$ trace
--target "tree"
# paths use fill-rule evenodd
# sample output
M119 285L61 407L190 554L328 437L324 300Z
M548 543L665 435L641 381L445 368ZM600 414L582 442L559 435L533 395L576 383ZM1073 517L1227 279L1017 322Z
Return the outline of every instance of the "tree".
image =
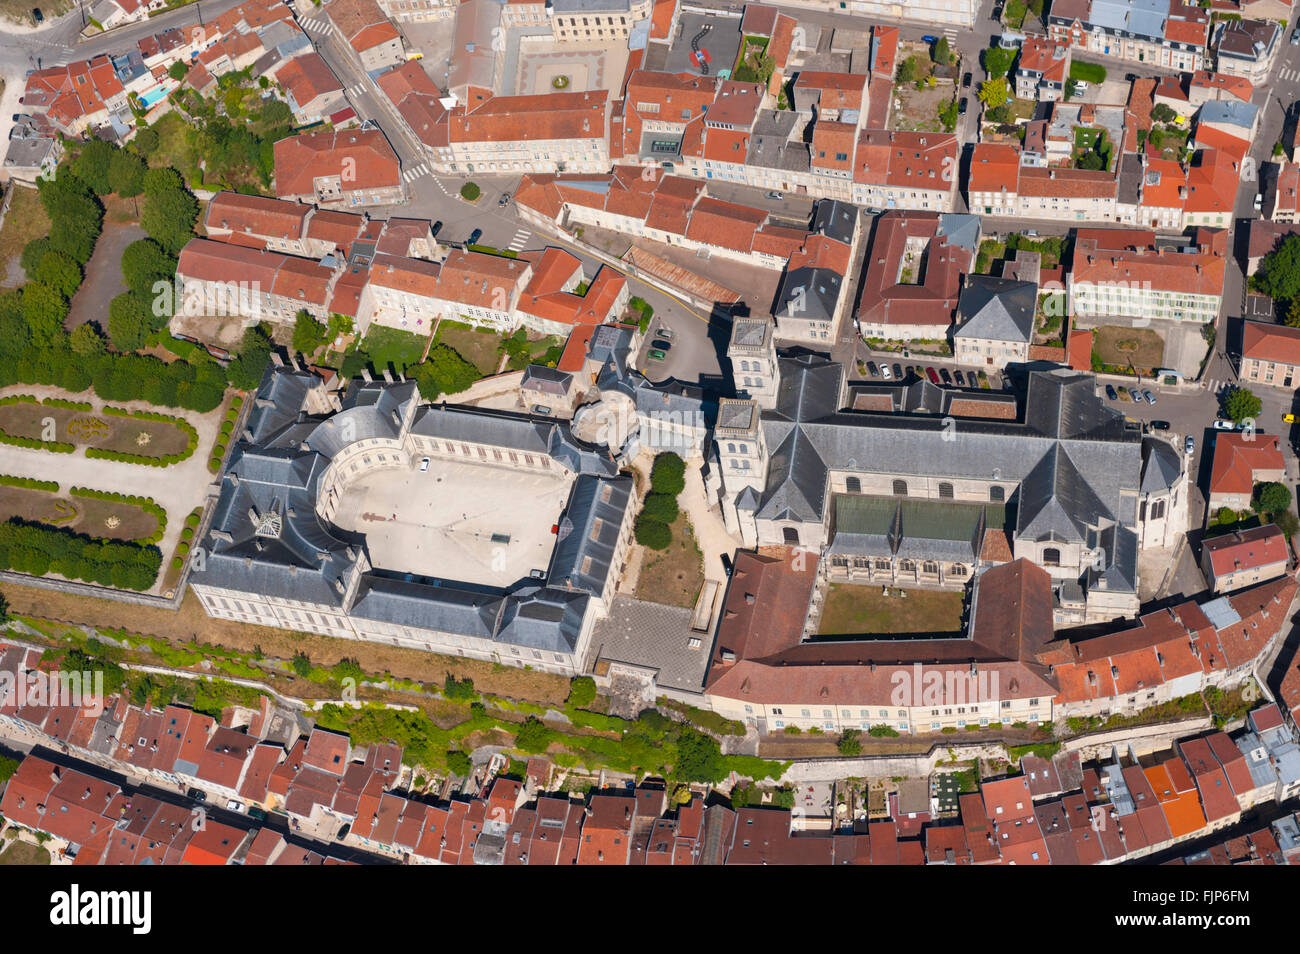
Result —
M443 692L445 697L449 700L461 702L469 702L475 700L477 696L472 679L468 678L459 680L449 672L445 678Z
M919 56L913 55L905 58L899 65L897 72L897 83L902 84L911 84L920 81L929 73L926 65Z
M259 326L252 326L245 331L238 356L232 361L227 370L230 384L239 389L249 391L254 389L260 384L262 376L269 361L273 348L269 335Z
M1253 419L1259 416L1262 405L1260 398L1248 389L1240 387L1234 387L1227 395L1224 402L1225 413L1230 419L1239 424L1246 419Z
M141 156L149 156L157 149L160 143L160 137L156 130L148 127L143 127L138 129L132 144Z
M1258 290L1276 299L1292 301L1300 296L1300 235L1289 235L1263 258L1255 278L1255 283Z
M1004 76L999 78L982 83L977 95L981 102L990 107L998 107L1008 103L1009 91L1007 81Z
M22 288L22 304L24 317L34 339L38 342L49 345L61 331L69 309L69 302L59 291L39 282L30 282Z
M862 752L862 748L860 736L860 731L855 729L849 729L844 732L838 742L837 747L840 754L844 756L853 757L859 756Z
M1274 522L1285 535L1289 538L1294 536L1300 529L1300 519L1296 515L1288 509L1274 514Z
M86 323L79 326L73 330L69 336L69 345L72 352L84 362L88 363L93 362L105 353L107 349L107 343L99 330L94 324Z
M128 245L123 251L121 259L121 269L127 288L142 295L152 295L154 283L161 281L171 282L175 275L177 264L176 257L168 253L153 239L142 239Z
M7 624L11 618L9 612L9 605L6 598L3 593L0 593L0 626ZM0 777L0 785L5 780Z
M150 298L129 290L113 299L109 302L108 333L113 345L117 350L126 352L138 350L146 344L150 333L154 328Z
M534 716L530 716L516 731L515 745L518 749L526 753L540 753L545 751L551 739L552 733L541 720Z
M132 197L140 195L143 190L143 183L146 166L142 159L133 152L118 149L114 152L111 158L108 171L108 179L112 191L121 197Z
M173 80L180 81L187 75L189 68L187 64L182 60L177 60L168 68L168 74Z
M568 704L577 708L585 708L593 703L597 694L597 687L594 680L588 676L579 676L571 679L570 690L567 700Z
M1292 327L1300 327L1300 297L1291 300L1288 306L1285 322L1286 325Z
M109 170L113 154L118 150L110 143L100 139L92 139L85 144L71 163L72 172L98 195L104 195L112 191L109 179Z
M1236 522L1238 517L1235 511L1227 507L1223 507L1218 510L1216 517L1217 524L1225 526Z
M63 253L51 250L44 254L29 277L34 281L40 282L57 291L64 296L70 298L81 284L82 272L80 265Z
M957 100L953 99L940 108L938 112L938 117L946 132L955 130L959 117L959 108Z
M481 194L481 189L475 182L465 182L460 189L460 196L467 201L472 202L477 201Z
M1277 482L1267 482L1256 485L1254 492L1254 507L1259 513L1272 514L1287 511L1291 502L1291 492L1284 484Z
M291 666L295 673L302 678L307 678L311 673L313 669L312 663L308 655L304 651L300 651L292 657Z
M652 492L645 499L641 514L645 519L656 521L665 525L670 524L677 519L679 511L675 496L666 493Z
M953 58L951 51L949 42L946 36L940 36L934 44L931 54L933 61L942 65L950 65Z
M448 768L452 774L463 777L468 775L472 766L471 760L467 754L459 750L448 750L446 756Z
M422 398L430 401L435 400L441 395L453 395L462 392L481 377L478 368L445 343L438 343L431 349L427 360L413 368L408 368L407 373L418 385Z
M653 550L660 551L667 549L672 541L672 534L670 528L662 522L642 516L637 519L635 527L635 537L637 542Z
M651 481L654 491L658 493L670 494L675 497L684 490L684 481L685 463L680 456L672 452L664 452L656 456L651 473Z
M1089 170L1098 171L1104 169L1106 164L1101 155L1094 151L1089 150L1078 161L1077 167L1082 170Z
M324 324L318 321L304 309L298 312L296 316L292 340L292 345L295 350L305 355L310 356L327 340L328 330Z
M1152 120L1162 123L1170 123L1175 121L1177 114L1171 107L1164 103L1158 103L1152 107L1150 114Z
M185 183L179 172L170 166L161 166L156 168L151 168L144 174L143 190L145 195L153 195L169 191L185 189Z
M147 185L149 176L158 170L150 170L146 175L146 200L141 215L140 225L162 248L173 255L178 254L188 241L194 237L194 226L197 221L199 210L198 202L188 191L177 188L150 193Z
M995 45L986 49L981 56L982 63L990 78L990 79L1005 78L1010 71L1016 56L1015 51L1003 49Z
M714 738L689 726L681 726L677 741L677 755L673 768L673 776L684 781L717 783L727 776L719 744Z
M330 317L328 323L328 332L331 339L341 336L353 334L354 326L352 318L346 315L334 313Z

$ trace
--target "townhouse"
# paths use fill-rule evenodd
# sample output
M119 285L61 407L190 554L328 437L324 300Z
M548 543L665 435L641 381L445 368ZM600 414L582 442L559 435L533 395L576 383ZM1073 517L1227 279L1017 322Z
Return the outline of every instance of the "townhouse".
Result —
M1078 229L1076 235L1074 254L1066 285L1074 314L1089 320L1120 316L1202 323L1214 322L1221 308L1227 252L1227 232L1212 228L1197 228L1185 246L1171 247L1157 244L1154 232L1141 229Z
M397 156L381 130L326 131L295 136L279 140L274 145L276 195L280 198L310 202L322 205L350 206L399 203L406 200L406 190Z
M326 9L327 16L357 58L364 70L373 76L386 68L405 62L406 55L401 35L375 0L333 0Z
M291 322L301 309L322 321L329 320L331 295L342 269L342 263L329 259L317 261L231 243L194 238L182 249L178 259L176 279L180 292L177 316L199 316L242 317L247 325L263 320L279 323Z
M79 60L64 66L35 70L28 75L20 102L26 111L41 114L60 132L68 136L81 136L108 127L124 133L130 124L127 95L108 55L101 55L88 60Z
M1207 11L1181 0L1143 0L1138 4L1122 0L1057 0L1048 13L1047 24L1051 39L1095 54L1182 71L1198 70L1204 67L1211 22Z
M293 58L278 71L276 79L286 94L286 101L299 125L309 125L320 122L345 108L348 104L341 84L318 53L312 52Z
M1300 221L1300 165L1294 162L1266 163L1262 174L1263 186L1263 198L1262 209L1263 215L1271 221L1283 224L1295 224Z
M1243 380L1257 384L1293 389L1300 386L1300 328L1255 321L1243 321L1240 373Z
M1207 504L1209 513L1214 514L1224 507L1242 512L1250 507L1255 484L1285 480L1286 469L1279 437L1254 432L1248 433L1220 433L1215 437Z
M1274 578L1286 572L1289 560L1289 548L1284 534L1275 524L1269 524L1244 530L1239 530L1205 540L1202 545L1201 568L1212 592L1218 593L1235 590Z
M1014 73L1015 97L1048 102L1054 102L1063 99L1071 61L1071 46L1042 37L1027 37L1021 45Z
M521 96L485 96L480 90L468 103L455 105L445 116L450 162L445 171L456 173L606 172L609 167L607 90L584 92L566 92ZM436 149L431 158L438 159Z
M1273 20L1245 19L1241 20L1226 20L1216 25L1213 40L1215 64L1218 72L1227 76L1243 78L1255 84L1262 84L1275 63L1278 51L1283 44L1283 27Z
M953 330L953 357L959 363L1001 368L1012 362L1027 363L1033 338L1038 290L1037 283L974 274L968 278L958 301L959 324Z
M951 212L958 185L960 145L955 136L947 134L863 129L858 135L854 160L852 200L855 204L887 210L919 210L939 212Z

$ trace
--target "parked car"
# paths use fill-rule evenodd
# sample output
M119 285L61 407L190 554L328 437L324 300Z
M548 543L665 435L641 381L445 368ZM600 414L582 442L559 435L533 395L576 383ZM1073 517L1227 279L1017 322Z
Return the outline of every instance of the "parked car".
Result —
M880 376L885 380L889 380L893 378L893 375L889 366L883 363L880 367Z
M189 788L186 793L186 797L193 801L200 802L207 802L207 793L202 790L195 788Z
M921 41L927 44L932 44L937 43L937 37L933 35L924 35Z
M468 244L471 245L477 244L482 237L482 228L475 228L470 234L468 240Z
M971 86L973 77L971 72L966 72L963 78L962 84L963 88L968 88Z
M241 802L235 799L230 799L226 804L226 809L230 811L241 813L245 812L245 805Z
M926 374L932 383L937 385L940 384L940 380L936 370L932 367L928 367L926 370Z
M651 342L653 348L666 352L671 349L672 345L667 340L659 339L657 338Z
M1108 384L1105 387L1105 391L1107 398L1113 401L1117 399L1118 395L1115 389L1112 385Z
M1129 388L1128 393L1133 402L1138 403L1142 403L1143 399L1142 395L1137 388Z
M1293 413L1285 413L1282 417L1283 423L1291 424L1295 423L1296 419L1296 415Z
M865 366L868 372L872 377L876 377L880 376L879 369L873 361L868 361Z
M549 416L552 412L551 406L536 404L531 407L531 413L544 416Z
M32 15L37 25L43 23L44 17L40 8L32 8Z
M966 386L965 378L962 371L959 369L954 369L953 374L954 379L957 385L964 387Z
M1156 399L1153 393L1148 389L1143 389L1142 396L1148 405L1153 405L1156 403Z
M897 379L901 380L906 376L901 365L896 362L893 366L893 371Z
M430 464L430 458L424 456L421 460L419 469L421 473L428 471Z
M1152 420L1148 422L1148 427L1153 430L1166 431L1170 429L1170 422L1163 420Z
M770 191L766 193L766 197L771 200L781 201L784 197L783 194L777 191Z
M437 220L439 221L434 222L431 228L431 233L435 238L441 230L443 226L442 220Z
M1213 428L1216 430L1227 430L1229 431L1236 430L1236 424L1232 421L1221 419L1216 419L1213 423Z
M1184 442L1185 452L1188 455L1193 455L1195 448L1195 441L1193 435L1187 435Z
M1076 81L1074 83L1075 94L1079 94L1087 92L1090 88L1090 84L1085 81Z
M1296 46L1300 45L1300 26L1298 26L1292 33L1290 37L1290 45Z
M658 330L659 337L671 341L675 336L675 334L671 328L661 325Z
M945 385L951 385L953 380L950 371L945 368L939 369L939 373Z
M959 102L959 115L963 115L966 113L968 106L968 98L963 96Z
M660 350L651 350L648 352L648 356L651 360L662 361L666 359L666 353Z
M498 207L505 207L511 201L511 193L507 192L502 194L498 201Z

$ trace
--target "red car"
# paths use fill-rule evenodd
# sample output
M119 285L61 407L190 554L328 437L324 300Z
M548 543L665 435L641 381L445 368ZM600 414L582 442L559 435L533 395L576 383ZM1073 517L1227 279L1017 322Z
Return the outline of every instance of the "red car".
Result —
M933 367L926 368L926 373L931 382L936 385L941 384L940 379L936 371Z

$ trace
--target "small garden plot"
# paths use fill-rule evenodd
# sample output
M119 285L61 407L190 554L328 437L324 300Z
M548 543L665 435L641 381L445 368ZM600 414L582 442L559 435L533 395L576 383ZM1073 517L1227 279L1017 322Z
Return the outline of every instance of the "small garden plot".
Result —
M1104 365L1127 368L1131 365L1138 369L1152 369L1163 366L1163 341L1154 330L1119 326L1102 326L1097 329L1094 338L1094 360Z
M58 493L8 486L0 486L0 523L15 517L28 521L41 523L93 537L125 541L144 540L154 537L159 528L157 517L135 504L119 501L63 496Z
M178 418L158 420L132 413L86 410L87 405L72 406L38 403L28 396L19 396L21 400L0 406L0 431L9 436L31 440L58 442L93 448L107 452L154 458L185 456L193 449L187 423Z

